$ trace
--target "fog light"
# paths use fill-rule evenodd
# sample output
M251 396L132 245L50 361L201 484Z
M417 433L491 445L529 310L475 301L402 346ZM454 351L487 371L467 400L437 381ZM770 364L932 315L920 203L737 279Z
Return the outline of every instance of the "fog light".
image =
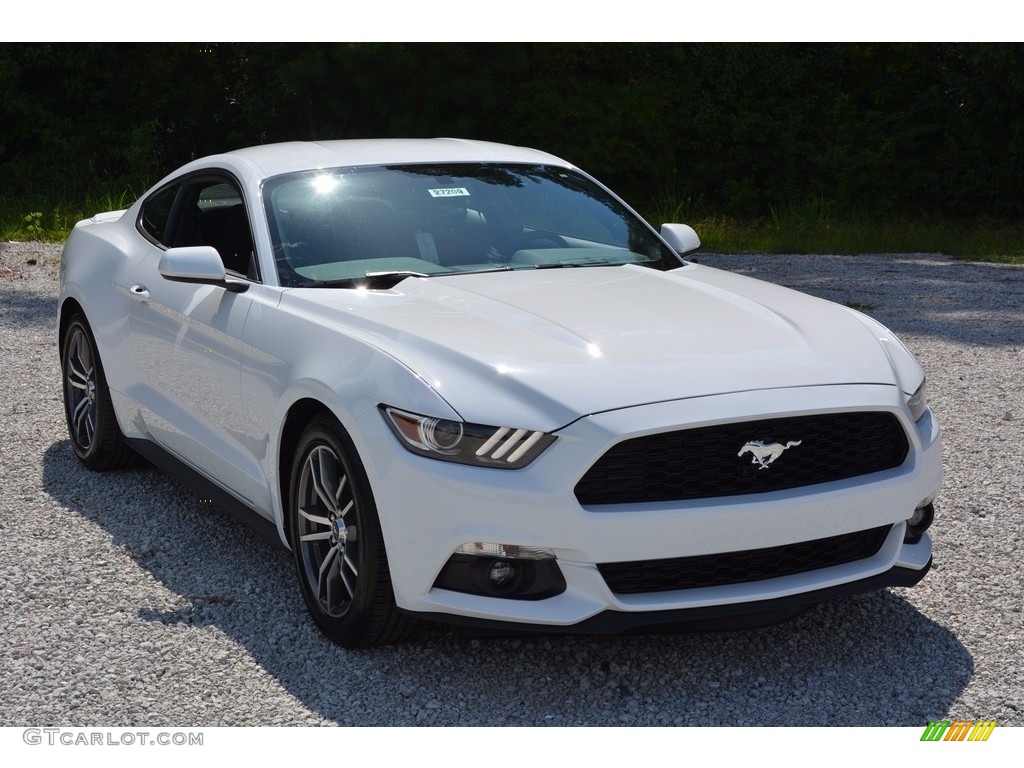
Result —
M501 590L509 588L515 581L518 574L518 570L516 566L512 561L498 559L491 562L488 570L487 577L489 583L495 590Z
M916 543L933 522L934 514L934 504L930 501L917 507L912 515L907 521L907 528L904 539L905 543Z
M541 600L563 593L567 586L554 554L542 548L492 543L474 543L460 546L442 568L434 583L435 588L488 597L519 600Z

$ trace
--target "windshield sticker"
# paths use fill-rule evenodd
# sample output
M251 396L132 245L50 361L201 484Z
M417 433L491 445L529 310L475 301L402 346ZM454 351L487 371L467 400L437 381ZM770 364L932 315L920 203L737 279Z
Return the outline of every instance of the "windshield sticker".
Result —
M471 195L466 188L458 187L451 187L449 188L435 188L427 190L431 197L437 198L450 197L467 197Z

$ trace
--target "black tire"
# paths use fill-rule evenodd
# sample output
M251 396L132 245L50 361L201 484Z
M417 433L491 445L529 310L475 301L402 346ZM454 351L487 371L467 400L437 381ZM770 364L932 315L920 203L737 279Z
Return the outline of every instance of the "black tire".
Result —
M362 466L348 436L332 417L322 415L312 420L300 438L291 472L289 500L289 534L300 588L309 611L327 638L346 648L360 648L399 641L414 632L416 622L398 611L395 603L383 538L373 497Z
M138 465L142 458L127 445L117 422L100 358L89 326L82 315L76 314L68 323L63 338L61 364L65 413L72 446L80 461L90 470L101 471L126 468Z

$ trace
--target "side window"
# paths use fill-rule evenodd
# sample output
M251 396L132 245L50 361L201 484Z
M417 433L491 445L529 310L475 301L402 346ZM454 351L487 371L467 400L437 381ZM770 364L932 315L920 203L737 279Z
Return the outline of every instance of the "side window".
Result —
M180 220L177 227L175 245L211 245L219 252L226 270L257 280L258 276L250 224L240 191L234 183L222 180L205 179L186 188Z
M158 243L168 245L168 234L167 229L174 203L179 187L175 185L159 191L144 203L139 223L142 230Z
M232 183L220 182L201 187L197 204L200 210L204 212L220 208L232 208L242 204L241 194Z

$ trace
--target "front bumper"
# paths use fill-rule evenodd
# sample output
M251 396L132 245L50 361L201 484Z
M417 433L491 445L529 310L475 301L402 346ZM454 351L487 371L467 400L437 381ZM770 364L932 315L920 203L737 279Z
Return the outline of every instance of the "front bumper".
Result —
M696 608L655 611L624 611L608 610L572 625L558 627L559 634L614 634L651 632L718 631L745 629L765 626L790 619L817 603L894 586L909 587L918 583L929 571L932 563L931 558L921 570L897 567L878 575L835 586L768 600L758 600L744 603L714 605ZM425 620L443 622L467 627L512 632L549 632L551 627L538 624L527 624L446 613L422 613L404 611L409 614Z
M926 534L914 544L904 543L905 523L919 504L935 495L941 481L940 430L929 412L914 424L905 410L902 394L893 386L851 385L747 392L634 407L585 417L559 431L556 443L526 469L510 471L455 465L415 456L401 447L375 411L364 414L360 423L360 450L376 497L398 606L408 612L457 621L538 625L590 632L617 627L770 613L838 595L915 582L923 576L931 563L931 539ZM910 451L900 467L865 476L777 492L675 502L653 502L582 507L572 492L581 475L613 444L638 435L751 419L852 410L888 411L896 415L908 436ZM770 548L880 527L891 526L879 550L870 557L812 571L741 583L638 594L617 594L608 587L596 564L686 557ZM565 592L542 600L518 600L461 593L432 586L445 564L461 544L487 542L544 548L553 552L566 583ZM680 461L699 461L699 457L680 457Z

